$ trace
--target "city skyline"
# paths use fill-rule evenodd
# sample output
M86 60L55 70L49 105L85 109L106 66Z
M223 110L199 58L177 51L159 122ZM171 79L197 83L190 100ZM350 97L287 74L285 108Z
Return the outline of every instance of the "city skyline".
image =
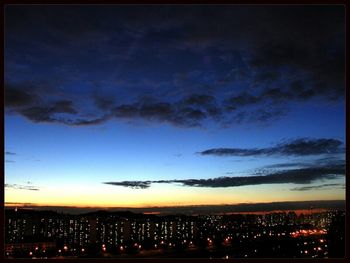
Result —
M345 7L340 5L274 5L270 6L256 5L147 5L84 5L6 5L5 13L5 205L101 207L147 207L286 202L291 201L345 200Z
M345 239L345 211L337 210L320 211L310 214L297 214L293 212L276 212L263 214L197 215L156 215L135 213L128 211L111 212L103 211L87 212L74 215L67 213L59 213L52 211L42 211L23 209L5 209L5 216L6 225L5 250L7 258L99 258L211 258L288 258L339 258L344 257Z

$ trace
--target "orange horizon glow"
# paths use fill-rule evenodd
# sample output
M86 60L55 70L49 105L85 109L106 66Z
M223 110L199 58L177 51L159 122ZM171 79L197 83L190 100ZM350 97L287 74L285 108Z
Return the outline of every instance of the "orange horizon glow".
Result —
M141 208L195 206L216 205L220 206L227 205L266 203L284 202L345 200L345 191L336 191L332 190L319 192L315 191L310 191L301 195L293 191L288 191L288 186L277 188L273 185L267 185L263 188L256 188L253 186L247 186L236 189L223 189L219 192L215 189L192 189L175 186L164 186L156 185L149 189L145 189L139 190L122 188L118 189L104 185L97 188L93 185L87 184L88 185L70 186L57 185L54 187L43 187L38 191L26 191L14 189L5 189L5 207L14 204L25 204L28 206L59 206L85 208L111 208L115 207L124 208Z
M288 209L284 210L278 210L264 211L246 212L228 212L218 213L223 215L240 214L247 214L256 215L274 213L279 213L286 212L284 213L293 212L297 214L297 215L304 214L311 214L325 212L333 209L311 209L313 210L307 209L294 209L296 210L291 209Z

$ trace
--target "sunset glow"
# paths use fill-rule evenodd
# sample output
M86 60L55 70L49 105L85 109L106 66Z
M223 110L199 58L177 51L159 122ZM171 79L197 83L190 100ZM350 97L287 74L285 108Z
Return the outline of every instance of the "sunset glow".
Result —
M209 205L324 200L345 200L345 104L344 61L345 47L344 10L342 6L290 6L180 6L64 6L7 5L5 12L5 206L15 203L24 206L139 207Z

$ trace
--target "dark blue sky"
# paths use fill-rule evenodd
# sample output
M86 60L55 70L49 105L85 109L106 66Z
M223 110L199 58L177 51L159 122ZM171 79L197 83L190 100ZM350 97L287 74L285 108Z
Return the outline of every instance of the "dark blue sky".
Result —
M135 206L173 204L203 204L294 200L345 199L344 181L345 101L345 9L339 5L282 6L206 5L148 5L100 5L70 6L8 5L5 10L5 174L7 202L31 202L40 204L113 205Z

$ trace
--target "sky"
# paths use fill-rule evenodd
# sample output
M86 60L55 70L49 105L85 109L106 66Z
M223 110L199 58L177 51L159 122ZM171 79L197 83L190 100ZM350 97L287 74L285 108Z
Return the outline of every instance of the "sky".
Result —
M325 200L345 200L345 7L340 5L74 5L6 5L5 13L5 203L25 203L45 206L50 205L111 207L134 207L200 205Z

